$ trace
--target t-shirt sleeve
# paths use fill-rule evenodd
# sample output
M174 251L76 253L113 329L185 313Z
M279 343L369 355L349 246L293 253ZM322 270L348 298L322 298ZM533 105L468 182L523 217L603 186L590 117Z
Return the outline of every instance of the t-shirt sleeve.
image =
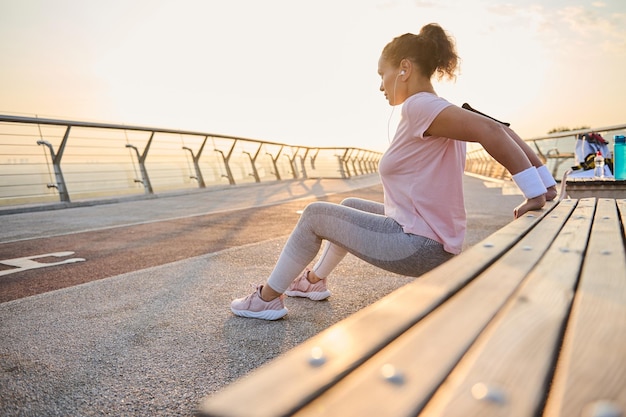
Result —
M453 104L444 99L435 95L427 94L417 94L407 99L403 107L402 116L408 120L410 128L414 137L424 139L424 134L428 129L436 117L446 108Z

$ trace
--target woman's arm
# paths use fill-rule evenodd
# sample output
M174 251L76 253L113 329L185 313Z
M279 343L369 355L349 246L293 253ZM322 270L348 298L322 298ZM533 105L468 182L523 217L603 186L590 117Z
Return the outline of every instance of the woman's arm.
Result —
M488 118L455 106L449 106L440 113L431 124L426 133L433 136L445 137L457 140L480 143L486 151L507 169L513 175L533 166L526 153L508 133L505 126Z
M526 201L515 209L514 213L516 218L530 210L539 209L544 206L546 201L545 188L538 174L529 175L528 169L534 167L536 162L541 163L530 149L524 149L529 145L517 143L523 141L507 127L484 116L468 111L456 106L449 106L436 117L426 132L427 135L445 137L457 140L480 143L486 151L512 174L514 179L526 197ZM541 189L545 190L538 196L537 192L527 193L529 186L534 190ZM521 177L525 178L523 184L517 182ZM536 157L537 161L530 160ZM531 155L527 155L530 150Z

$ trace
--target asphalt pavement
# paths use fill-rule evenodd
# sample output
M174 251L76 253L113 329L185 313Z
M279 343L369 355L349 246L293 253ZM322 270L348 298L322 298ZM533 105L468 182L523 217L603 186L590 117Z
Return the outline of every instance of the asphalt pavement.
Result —
M268 276L300 211L308 201L319 199L337 201L346 196L355 195L382 200L382 192L376 174L348 180L305 180L242 186L162 196L153 199L101 204L65 209L0 215L0 282L27 280L60 281L66 276L83 277L83 281L0 302L0 416L191 416L202 397L218 390L303 341L414 279L379 270L349 255L334 272L328 283L333 296L319 303L303 299L285 299L289 314L283 319L273 322L234 317L229 310L230 300L248 293ZM468 234L465 246L473 245L512 220L513 209L522 199L509 184L465 177Z

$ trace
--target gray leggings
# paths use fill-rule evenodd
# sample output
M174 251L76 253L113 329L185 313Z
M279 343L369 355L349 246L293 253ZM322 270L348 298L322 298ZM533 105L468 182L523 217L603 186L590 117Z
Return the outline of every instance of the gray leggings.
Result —
M323 240L328 241L320 258L313 268L315 274L325 279L348 252L373 265L394 273L416 277L434 268L454 256L443 249L443 245L429 238L406 233L396 221L384 215L384 207L381 203L355 198L347 198L340 205L326 202L313 202L305 208L297 225L290 236L268 281L269 286L276 291L283 293L293 281L318 254Z

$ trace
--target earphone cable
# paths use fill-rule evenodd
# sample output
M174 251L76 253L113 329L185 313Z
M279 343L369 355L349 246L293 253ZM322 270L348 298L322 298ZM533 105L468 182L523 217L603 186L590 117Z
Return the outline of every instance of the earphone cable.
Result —
M390 115L388 119L387 130L388 142L391 143L390 132L390 126L394 111L396 106L395 103L395 95L396 91L397 81L398 77L402 74L398 74L395 79L394 82L393 97L392 95L393 100L392 109Z

